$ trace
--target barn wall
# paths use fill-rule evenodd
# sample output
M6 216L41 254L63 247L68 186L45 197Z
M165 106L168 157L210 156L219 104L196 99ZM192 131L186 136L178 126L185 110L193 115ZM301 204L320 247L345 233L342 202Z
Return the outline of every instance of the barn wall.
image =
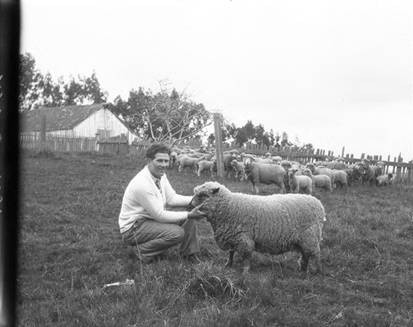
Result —
M115 136L122 134L127 135L129 144L135 137L126 127L113 113L106 109L101 109L90 116L85 120L78 125L73 129L73 133L77 136L88 137L95 137L98 130L100 129L104 129L108 131L110 137Z

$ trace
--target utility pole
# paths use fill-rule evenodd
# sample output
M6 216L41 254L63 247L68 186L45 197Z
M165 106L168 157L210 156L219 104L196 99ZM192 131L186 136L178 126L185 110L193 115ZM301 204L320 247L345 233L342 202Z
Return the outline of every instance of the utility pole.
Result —
M216 112L213 114L214 122L215 146L216 153L217 171L217 176L221 177L221 179L224 175L224 164L223 159L222 138L222 114Z

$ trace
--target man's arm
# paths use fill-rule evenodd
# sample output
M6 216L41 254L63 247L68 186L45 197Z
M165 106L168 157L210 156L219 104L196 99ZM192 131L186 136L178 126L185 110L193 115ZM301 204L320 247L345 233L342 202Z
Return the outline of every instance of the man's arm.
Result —
M136 193L136 199L140 204L149 214L154 220L165 223L172 223L179 222L188 218L188 211L169 211L164 209L163 202L153 193L149 191L143 190L138 190Z
M169 182L165 175L164 184L164 188L166 200L167 205L172 206L177 206L186 207L191 202L192 198L192 196L184 196L176 193Z

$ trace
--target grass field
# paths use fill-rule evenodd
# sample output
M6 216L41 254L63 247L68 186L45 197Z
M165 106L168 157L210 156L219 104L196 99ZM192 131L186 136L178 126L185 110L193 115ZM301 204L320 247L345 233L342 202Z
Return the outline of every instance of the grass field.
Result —
M322 246L322 261L325 275L310 274L304 275L298 271L297 255L293 253L279 256L255 255L249 275L243 277L239 265L227 270L222 266L228 256L216 246L211 229L206 221L200 221L201 264L193 265L180 259L175 249L169 250L168 259L151 265L141 266L137 261L133 250L122 243L118 230L117 219L124 190L128 182L144 165L144 161L131 158L110 156L57 154L41 155L25 154L23 158L22 175L21 231L20 236L18 290L18 326L413 326L413 188L408 186L376 187L357 186L327 194L322 192L315 193L325 206L327 215ZM208 177L198 178L189 172L170 171L167 175L178 193L190 195L194 186L203 183ZM233 191L250 192L250 184L223 181ZM104 284L133 278L135 285L103 288ZM270 193L274 188L266 185L263 192Z

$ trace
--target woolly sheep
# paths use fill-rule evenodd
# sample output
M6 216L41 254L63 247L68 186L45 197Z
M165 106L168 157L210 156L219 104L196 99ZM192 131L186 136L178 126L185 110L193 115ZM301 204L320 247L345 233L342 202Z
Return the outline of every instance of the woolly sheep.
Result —
M325 175L312 175L312 174L311 170L307 168L308 169L304 169L303 174L309 176L312 180L312 184L314 188L317 187L331 192L332 190L331 178L329 176Z
M376 179L377 183L377 186L391 185L393 182L393 174L391 173L387 174L384 174L379 176L378 175Z
M333 172L333 176L334 186L340 186L341 188L349 186L348 185L348 178L347 173L343 170L339 170L333 169L332 172Z
M285 189L284 178L286 175L286 171L281 166L273 164L262 164L254 162L246 165L245 168L247 179L251 181L253 190L256 194L260 193L256 184L260 183L265 184L275 184L281 189L281 193L285 193Z
M185 154L178 157L178 171L180 172L184 171L182 170L187 167L192 168L194 172L196 172L197 166L197 162L201 160L200 158L189 157L189 156Z
M246 179L245 174L245 164L242 162L238 161L235 159L231 161L231 165L233 168L235 172L235 178L241 181L242 181Z
M236 159L236 153L234 152L231 153L229 152L223 154L223 159L224 169L226 172L226 177L229 178L230 178L231 174L231 172L234 176L235 179L235 173L233 168L231 165L231 161L235 159Z
M239 254L243 262L243 272L249 272L251 253L255 251L272 254L280 254L291 251L299 251L301 255L301 269L307 272L309 259L314 257L318 273L321 271L320 254L320 243L322 239L322 229L325 219L325 210L320 201L311 195L297 194L277 194L265 196L244 194L232 192L224 186L216 182L207 182L194 188L194 196L191 204L195 206L202 203L201 210L207 213L206 218L212 227L217 244L223 250L229 250L229 258L226 266L231 266L233 262L234 251Z
M198 177L200 177L202 172L204 171L208 171L210 172L210 176L213 176L214 166L215 166L215 162L210 160L200 160L197 164L198 169L197 172Z
M333 186L334 184L334 180L333 173L332 169L323 166L319 166L317 167L313 164L309 163L308 165L307 163L307 169L308 167L311 171L313 175L326 175L330 177Z
M291 192L296 193L305 192L303 193L311 194L312 192L312 180L309 176L303 175L296 175L297 171L297 169L290 169L288 172L288 176L290 188Z

